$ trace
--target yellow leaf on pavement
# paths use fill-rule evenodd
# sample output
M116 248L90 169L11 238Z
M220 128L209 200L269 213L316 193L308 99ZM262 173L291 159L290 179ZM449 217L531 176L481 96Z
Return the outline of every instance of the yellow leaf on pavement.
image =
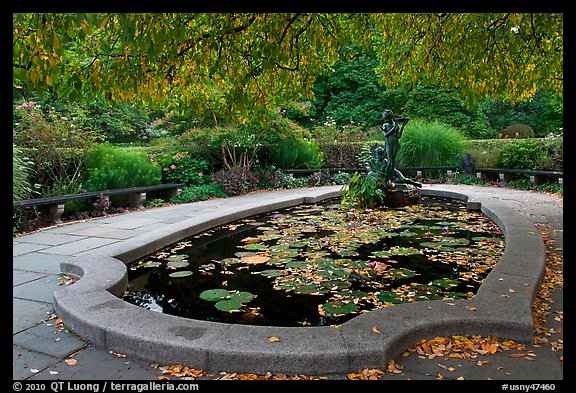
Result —
M65 359L65 363L70 366L74 366L78 363L76 359L72 359L73 358L69 359Z

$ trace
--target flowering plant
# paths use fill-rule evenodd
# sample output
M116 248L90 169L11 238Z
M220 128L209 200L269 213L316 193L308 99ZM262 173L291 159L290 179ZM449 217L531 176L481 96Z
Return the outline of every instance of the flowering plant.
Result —
M207 174L208 170L208 164L205 160L193 159L188 153L182 152L164 152L151 154L150 158L154 165L162 167L162 183L182 183L188 185L201 185L209 183Z

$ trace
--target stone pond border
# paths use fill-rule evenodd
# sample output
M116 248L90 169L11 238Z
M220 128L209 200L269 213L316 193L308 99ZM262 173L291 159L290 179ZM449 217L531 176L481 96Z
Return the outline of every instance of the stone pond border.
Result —
M96 346L161 365L184 364L198 369L247 373L325 374L355 372L364 368L385 369L388 362L422 339L453 335L491 335L527 343L534 337L532 306L545 270L545 247L536 227L518 212L492 198L445 190L438 186L431 188L424 186L421 191L422 195L447 197L464 201L469 210L480 210L499 226L506 239L506 247L499 261L483 282L474 299L420 301L402 304L361 314L337 327L282 327L230 324L189 319L155 312L125 302L121 297L129 283L126 264L184 238L208 229L257 214L305 203L314 203L340 195L339 187L308 188L288 193L272 193L263 204L261 198L253 202L248 198L242 206L226 204L212 211L200 212L197 217L171 224L169 233L165 228L151 231L142 235L85 253L61 264L61 272L80 278L75 284L56 291L54 295L55 310L67 327ZM280 338L276 343L268 341L273 336ZM375 326L380 334L373 332Z

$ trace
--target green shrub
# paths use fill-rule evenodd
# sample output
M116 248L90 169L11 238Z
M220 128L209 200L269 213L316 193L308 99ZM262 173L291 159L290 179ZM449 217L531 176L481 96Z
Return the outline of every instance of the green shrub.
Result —
M14 107L14 141L18 147L27 149L26 155L34 161L34 183L42 185L40 191L43 196L59 195L79 192L81 188L81 181L85 174L84 167L85 158L84 150L95 143L97 136L93 131L83 127L81 119L58 113L52 109L45 111L40 104L34 101L28 101Z
M273 162L278 168L285 169L314 169L321 168L324 162L323 159L323 153L314 142L303 140L285 140L279 142L276 146L272 146L270 152L271 158Z
M440 166L453 164L454 158L457 153L462 153L466 140L464 136L455 128L436 122L428 122L416 119L409 122L406 126L400 141L401 148L398 157L398 166Z
M405 107L405 114L410 117L422 119L428 121L438 121L442 123L456 128L460 130L467 136L473 138L483 138L493 134L489 128L488 121L478 106L471 107L466 104L466 101L452 90L433 86L418 86L410 92Z
M356 168L360 167L357 157L361 153L362 149L368 142L326 142L324 143L319 143L318 145L323 154L323 156L326 167L333 168ZM377 143L379 141L374 141L369 144Z
M169 152L154 153L149 156L154 165L162 168L162 183L182 183L189 186L194 185L202 185L207 183L209 178L207 174L209 170L207 161L199 160L194 158L189 154L185 152L181 152L167 151Z
M206 184L187 187L183 188L180 194L176 197L171 198L171 203L188 203L205 200L212 198L223 198L227 196L223 189L218 185L214 183L210 183Z
M537 168L541 170L559 171L563 171L563 136L561 135L553 136L555 135L550 135L542 140L544 149L546 153L546 157L537 164Z
M499 157L502 147L507 144L515 141L511 139L479 139L475 140L469 140L466 142L465 151L471 155L475 168L496 168L499 163Z
M534 131L532 127L527 124L516 123L509 126L505 128L499 136L499 137L510 138L534 138Z
M499 167L513 169L537 169L538 163L546 158L546 154L543 145L539 140L530 138L531 139L523 139L515 140L514 143L507 143L501 150L499 158Z
M144 152L134 151L113 146L107 143L103 143L90 152L87 159L87 163L88 177L84 184L84 188L88 191L93 191L159 184L161 180L161 168L153 164Z

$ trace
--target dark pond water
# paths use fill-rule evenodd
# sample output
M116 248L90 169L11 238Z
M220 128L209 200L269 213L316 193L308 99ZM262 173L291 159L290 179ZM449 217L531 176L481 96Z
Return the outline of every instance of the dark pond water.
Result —
M400 209L356 210L341 206L336 200L316 206L305 205L239 221L186 239L130 264L129 269L129 287L123 299L133 304L160 312L195 319L232 323L278 326L322 326L342 323L363 312L406 302L422 300L472 298L484 278L498 261L504 246L504 239L498 228L480 212L468 212L462 203L443 199L424 197L421 205Z

